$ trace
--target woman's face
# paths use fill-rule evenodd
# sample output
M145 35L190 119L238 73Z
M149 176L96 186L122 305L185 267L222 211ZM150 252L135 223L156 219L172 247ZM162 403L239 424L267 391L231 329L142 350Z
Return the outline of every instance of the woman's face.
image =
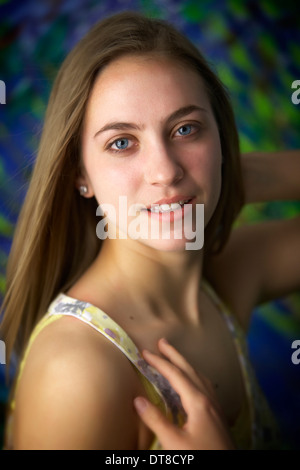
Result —
M196 72L175 62L152 58L124 56L105 67L96 80L87 106L82 137L82 156L84 171L77 184L88 184L87 198L94 196L111 222L109 226L117 225L117 233L123 232L122 238L135 238L134 232L141 242L161 250L183 250L190 238L183 229L190 213L194 233L199 226L196 215L196 204L204 204L206 226L217 205L221 188L221 148L218 129L202 80ZM162 231L167 228L166 238ZM155 231L159 225L159 236ZM107 209L114 207L115 212Z

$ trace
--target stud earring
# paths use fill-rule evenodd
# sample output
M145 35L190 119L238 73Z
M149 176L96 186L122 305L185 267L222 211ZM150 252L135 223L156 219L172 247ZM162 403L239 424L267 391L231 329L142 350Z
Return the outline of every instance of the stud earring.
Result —
M81 185L79 188L79 192L81 196L84 196L88 191L88 189L86 185Z

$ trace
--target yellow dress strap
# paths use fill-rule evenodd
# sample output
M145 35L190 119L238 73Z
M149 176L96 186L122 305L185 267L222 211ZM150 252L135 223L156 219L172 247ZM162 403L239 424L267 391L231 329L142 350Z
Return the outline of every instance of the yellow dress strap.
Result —
M168 381L144 360L138 349L128 335L116 322L100 309L86 302L83 302L61 293L56 298L50 305L47 313L39 322L34 329L32 333L19 368L16 384L16 389L20 380L27 358L33 343L43 329L53 322L65 316L72 316L91 326L103 335L117 347L130 361L135 368L144 386L147 395L150 401L159 407L164 414L172 421L178 425L182 425L185 419L185 414L181 404L180 398L170 385ZM10 444L12 432L13 412L15 408L15 398L10 402L10 415L8 418L6 429L6 435L7 447L10 448ZM155 438L150 449L159 449L160 445L157 439Z
M164 411L166 415L170 417L172 421L179 424L183 422L185 415L179 396L172 388L167 380L145 361L137 347L127 333L115 321L99 308L89 303L80 301L61 293L51 304L48 311L48 315L69 315L77 318L91 326L103 335L119 349L120 349L140 373L140 377L144 377L146 380L142 379L146 386L147 390L151 390L151 395L154 400L154 395L160 397L161 407Z

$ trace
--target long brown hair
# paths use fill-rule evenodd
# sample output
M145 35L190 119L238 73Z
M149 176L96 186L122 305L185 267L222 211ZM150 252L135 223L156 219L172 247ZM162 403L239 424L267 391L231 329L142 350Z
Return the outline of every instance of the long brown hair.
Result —
M96 199L81 198L75 187L75 180L80 170L80 145L82 125L87 102L96 77L105 65L125 54L156 55L178 61L198 72L202 78L218 125L224 161L221 195L215 212L205 231L205 253L222 248L228 237L234 220L242 204L243 196L238 138L232 109L225 89L196 47L171 25L162 20L146 18L136 13L126 12L105 19L92 28L67 57L62 66L54 83L46 114L44 127L37 158L29 188L17 225L7 267L7 285L3 308L5 313L1 328L9 357L14 346L18 352L22 351L35 324L46 311L50 303L59 292L67 290L91 263L99 251L101 242L96 236Z

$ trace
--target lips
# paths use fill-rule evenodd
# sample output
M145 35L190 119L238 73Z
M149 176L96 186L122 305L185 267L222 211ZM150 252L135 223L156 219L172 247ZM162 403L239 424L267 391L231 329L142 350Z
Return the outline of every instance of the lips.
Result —
M176 203L181 205L190 201L194 198L194 196L186 195L179 195L169 198L164 198L157 201L146 207L148 211L149 210L154 206L158 206L167 205L176 204Z

